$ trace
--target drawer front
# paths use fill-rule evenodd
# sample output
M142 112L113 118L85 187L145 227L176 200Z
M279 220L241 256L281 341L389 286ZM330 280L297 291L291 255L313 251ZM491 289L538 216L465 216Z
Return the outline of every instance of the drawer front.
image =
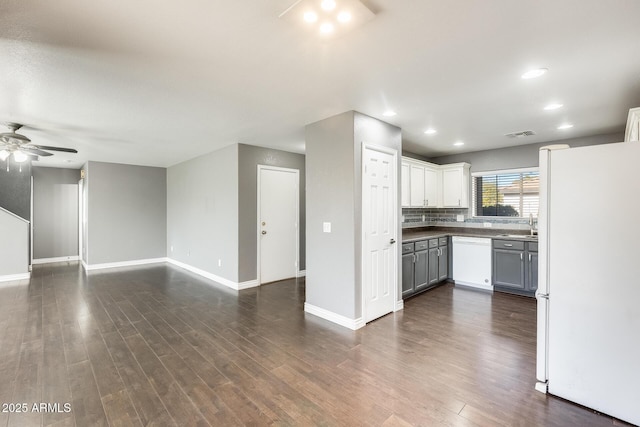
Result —
M528 250L531 252L538 252L538 242L528 242Z
M513 240L500 240L494 239L493 242L493 247L495 248L511 250L524 250L524 246L525 242L521 241Z
M428 248L428 241L426 240L422 241L420 241L415 243L415 251L423 250Z
M414 252L414 243L406 243L402 245L402 254L405 254Z
M439 239L439 246L443 246L448 244L448 238L446 237L442 237L440 238Z
M429 240L429 248L433 248L438 247L438 239L433 239Z

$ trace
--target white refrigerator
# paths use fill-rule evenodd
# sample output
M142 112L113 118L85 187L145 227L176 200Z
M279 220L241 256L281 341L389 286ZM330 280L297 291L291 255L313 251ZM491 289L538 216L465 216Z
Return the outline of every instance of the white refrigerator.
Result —
M631 423L640 425L640 143L629 142L574 148L553 145L540 150L539 270L537 342L537 390L555 395Z

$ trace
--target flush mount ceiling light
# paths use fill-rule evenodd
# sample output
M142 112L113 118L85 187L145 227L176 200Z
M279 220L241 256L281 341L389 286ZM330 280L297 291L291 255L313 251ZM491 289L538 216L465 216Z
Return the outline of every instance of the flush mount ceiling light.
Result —
M563 124L557 127L558 130L564 130L572 128L575 125L571 124L566 123L568 124Z
M388 117L393 117L397 115L396 111L388 110L383 113L383 116Z
M459 147L464 145L464 142L459 141L457 142L456 142L452 145Z
M536 69L530 70L522 74L521 78L524 79L530 79L537 78L547 73L549 69L545 68L540 68Z
M424 131L424 133L428 135L432 135L438 132L436 131L438 130L432 129L434 128L430 128Z
M302 29L317 35L322 39L339 37L348 31L358 27L362 25L375 17L372 11L365 6L360 0L299 0L291 6L280 15L281 19L288 21Z
M555 103L551 103L553 104L549 104L543 108L547 111L554 110L564 107L563 106L563 104Z

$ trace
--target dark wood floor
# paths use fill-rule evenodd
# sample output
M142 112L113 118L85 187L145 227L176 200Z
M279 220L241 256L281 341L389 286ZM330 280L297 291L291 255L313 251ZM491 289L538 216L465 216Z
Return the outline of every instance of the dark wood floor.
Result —
M58 426L129 425L360 425L569 426L613 425L613 420L567 402L535 392L535 300L502 294L489 295L446 285L405 302L405 310L375 321L355 333L303 312L304 281L286 281L236 293L168 265L84 274L77 264L35 266L31 282L0 287L0 403L28 403L28 413L0 412L0 426L54 425ZM60 403L60 412L31 412L33 403ZM64 412L63 403L71 403L71 412Z

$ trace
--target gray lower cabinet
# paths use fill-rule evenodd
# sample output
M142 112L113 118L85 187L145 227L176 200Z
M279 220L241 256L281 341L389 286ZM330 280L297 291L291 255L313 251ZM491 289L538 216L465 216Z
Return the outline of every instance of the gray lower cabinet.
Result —
M494 239L493 244L493 285L496 291L501 291L515 293L523 295L533 295L537 287L537 242L527 242L520 240L502 240Z
M403 298L430 288L447 279L449 271L448 248L448 237L437 239L429 239L408 244L403 244L402 267L402 292Z
M402 296L404 297L410 295L414 293L414 253L402 255Z

